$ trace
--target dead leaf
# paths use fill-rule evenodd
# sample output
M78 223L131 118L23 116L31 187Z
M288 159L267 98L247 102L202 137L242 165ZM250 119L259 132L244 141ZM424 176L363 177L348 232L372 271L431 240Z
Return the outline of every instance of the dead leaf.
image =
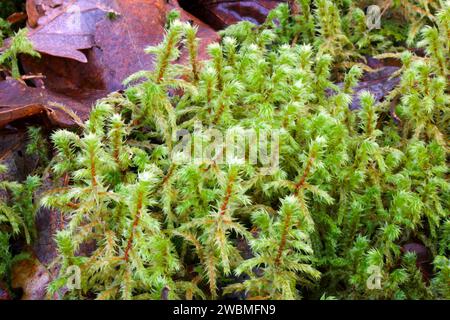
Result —
M46 7L45 16L37 18L38 14L36 0L27 3L27 8L36 8L32 11L30 26L37 28L29 30L29 38L32 42L34 47L37 51L51 55L73 59L85 63L87 62L87 58L80 50L94 47L94 36L96 24L106 17L106 13L112 8L107 8L107 0L65 0L61 5L54 7Z
M24 70L29 73L43 73L46 77L45 84L47 88L59 92L64 92L67 88L80 90L91 89L104 89L109 92L122 89L122 81L131 74L141 70L152 70L154 60L152 56L144 53L144 49L148 46L158 44L164 37L165 16L169 10L176 8L181 10L182 20L190 21L199 26L200 50L199 59L207 57L206 46L210 43L218 40L218 35L214 30L188 13L182 11L175 0L168 3L164 0L126 0L122 1L108 0L97 1L91 0L76 1L80 7L79 14L82 20L83 32L79 32L74 24L67 26L69 20L74 22L76 14L67 12L71 10L66 1L64 5L53 10L49 10L47 14L55 18L40 17L38 28L30 30L30 38L43 55L41 59L37 60L26 57L22 59ZM106 14L110 11L114 12L115 16L112 20ZM187 61L187 54L181 57L180 62Z
M274 9L277 5L287 1L277 0L263 0L251 1L229 0L179 0L179 3L189 12L195 12L197 16L217 30L223 29L230 25L244 20L252 22L256 24L260 24L264 22L270 10Z
M400 80L398 76L392 76L401 68L394 66L386 65L384 60L378 60L370 57L369 62L370 67L376 69L372 72L365 72L362 78L353 89L354 93L352 97L352 102L350 106L350 110L356 110L361 108L360 101L360 94L365 91L370 92L374 97L376 102L380 102L398 85ZM338 83L339 88L343 86L343 83ZM330 96L335 93L329 91Z
M33 259L23 260L17 263L13 266L11 283L13 289L21 288L23 291L22 300L41 300L45 299L46 293L46 288L49 283L51 278L47 270L36 258L31 258Z
M73 96L58 94L45 89L28 87L18 81L11 79L0 82L0 127L1 127L13 121L31 116L42 115L46 116L50 121L54 125L65 127L73 126L74 122L72 117L57 107L52 107L51 102L64 105L72 110L82 119L87 119L92 103L97 99L105 95L106 91L96 91L72 92Z
M360 109L360 101L359 96L363 91L367 91L371 93L374 97L376 102L380 102L398 85L400 80L399 77L390 77L400 68L392 66L386 66L374 72L366 73L362 80L358 84L354 89L354 94L352 103L350 106L350 110Z

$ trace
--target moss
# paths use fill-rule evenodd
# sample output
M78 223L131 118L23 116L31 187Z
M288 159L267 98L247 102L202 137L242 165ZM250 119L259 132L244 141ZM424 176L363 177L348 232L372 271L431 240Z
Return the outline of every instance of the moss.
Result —
M170 21L165 39L158 45L145 50L155 56L155 71L141 71L125 79L127 89L98 101L80 132L58 130L52 136L55 154L49 165L59 185L45 194L40 204L60 211L68 225L56 234L61 270L57 278L49 287L49 294L60 293L66 298L143 299L221 298L232 292L241 292L245 298L267 299L334 298L359 299L411 299L448 298L448 233L449 191L447 154L448 128L448 50L446 6L438 15L439 19L423 28L419 44L425 48L426 57L419 57L407 51L401 54L400 84L379 104L370 92L360 93L360 110L349 111L354 90L362 75L361 60L364 53L382 53L387 47L377 44L377 37L361 42L371 31L350 22L349 16L361 22L362 15L350 1L299 1L304 11L292 16L286 4L278 7L260 27L244 21L224 31L222 41L207 48L211 58L201 63L197 60L196 28L175 18ZM260 138L267 131L275 137L266 153L273 156L250 161L252 143L242 142L244 161L220 162L234 147L216 140L219 132L238 140L250 131ZM418 266L415 253L405 252L404 245L418 239L427 247L436 270L429 283L423 271L434 265ZM72 268L79 268L80 287L62 290L70 284ZM190 58L187 66L176 64L182 50L187 50ZM200 157L201 151L210 150L212 141L217 143L212 157ZM88 243L97 243L93 252L80 252L79 248ZM245 243L252 254L246 255L239 243ZM233 276L242 276L243 281L229 284ZM294 27L296 23L306 24L304 31ZM335 86L334 79L344 80L343 86ZM392 110L399 112L396 119L391 118Z

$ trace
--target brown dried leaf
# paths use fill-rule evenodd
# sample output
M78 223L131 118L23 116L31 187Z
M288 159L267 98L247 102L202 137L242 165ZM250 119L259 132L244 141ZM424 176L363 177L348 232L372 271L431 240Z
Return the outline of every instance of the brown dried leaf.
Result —
M26 4L31 13L30 18L30 26L37 26L29 31L29 37L37 51L51 55L73 59L85 63L87 62L87 57L79 50L92 48L94 45L94 36L96 24L105 18L107 13L112 8L108 8L107 0L65 0L61 5L54 7L46 7L45 16L37 18L38 12L37 5L34 0Z
M178 1L190 12L197 12L199 18L206 22L217 30L222 29L232 24L245 20L250 21L256 24L260 24L264 22L266 17L270 10L274 9L277 5L287 1L279 0L262 0L252 1L230 0L182 0Z
M46 116L52 124L65 127L74 125L74 121L72 117L59 108L51 105L52 102L66 106L76 113L82 119L87 119L90 109L91 104L97 99L106 94L105 91L88 91L73 93L76 98L72 98L68 96L55 93L45 89L28 87L18 81L11 79L0 82L0 127L19 119L41 114Z
M38 259L33 258L28 260L23 260L17 263L13 266L12 275L12 281L11 281L13 289L21 288L23 292L22 300L43 300L46 295L46 288L49 283L51 278L46 268L40 263Z
M141 70L152 70L154 59L151 55L145 54L144 49L148 46L158 44L164 36L165 17L168 11L175 8L181 10L182 21L191 21L199 26L200 50L200 59L206 58L206 46L210 43L219 39L217 33L211 28L180 8L175 0L168 3L164 0L102 0L102 5L98 7L104 9L101 15L94 7L93 12L81 11L83 19L87 20L84 27L87 31L82 34L74 34L69 27L67 32L62 29L52 33L44 32L47 27L54 30L56 21L72 18L66 14L60 15L54 21L44 16L39 19L40 26L34 30L30 30L32 40L41 37L41 47L36 48L44 55L38 60L24 57L22 61L26 72L44 74L46 78L45 83L46 87L59 92L64 92L67 88L82 90L86 88L105 89L109 92L122 89L122 81L131 74ZM69 41L69 47L60 47L61 39L67 37ZM111 11L117 13L113 19L107 17L106 11ZM183 54L179 62L187 61L187 53ZM94 0L85 0L83 2L91 2Z

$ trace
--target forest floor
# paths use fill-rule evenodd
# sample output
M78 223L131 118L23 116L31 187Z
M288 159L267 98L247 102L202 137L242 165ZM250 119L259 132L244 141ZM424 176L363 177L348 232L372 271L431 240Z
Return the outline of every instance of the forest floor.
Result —
M385 25L372 29L366 17L371 1L291 1L77 0L22 0L0 3L0 56L6 57L0 65L0 164L8 168L0 172L0 181L20 183L0 188L0 235L5 234L5 254L0 257L0 299L88 298L112 298L151 297L143 288L152 287L152 298L204 297L245 299L250 297L276 299L336 297L387 299L440 298L450 299L445 283L449 280L448 142L449 42L442 29L434 34L425 30L450 27L449 4L421 7L414 1L403 1L409 5L397 7L390 1L376 1ZM164 160L166 149L172 149L168 131L182 128L194 131L194 120L223 128L271 123L288 132L287 141L298 139L283 156L280 173L270 178L258 176L249 168L201 168L198 175ZM69 218L81 211L97 216L84 224L111 223L101 213L109 210L119 216L123 205L135 210L144 204L126 197L124 190L137 194L146 181L142 176L154 174L162 190L150 192L146 206L163 230L151 243L169 254L159 279L134 279L134 289L118 289L117 282L127 278L130 271L124 265L133 259L134 278L142 263L159 275L160 268L151 269L144 253L149 243L140 243L139 232L152 233L151 217L146 220L148 231L143 231L139 209L102 235L92 226L92 238L80 240L72 256L64 254L64 235L75 239ZM90 261L110 249L99 245L112 231L120 255L104 259L126 261L111 268L119 271L116 279L90 274L101 286L84 283L86 290L70 296L61 273L70 259L86 269L101 269L99 261ZM223 224L238 227L209 242L208 233L199 224L203 210L231 218ZM96 194L96 183L103 184L106 205L95 213L83 208L83 196L73 195L84 187ZM365 288L366 268L377 264L390 287L381 294ZM90 143L97 144L99 172L85 166ZM15 225L8 221L9 205L21 215L20 236L12 236ZM209 191L189 189L188 176ZM265 257L271 247L270 260L263 269L255 257ZM261 243L277 229L276 244ZM132 75L143 81L125 85L123 81ZM254 103L270 109L267 113L253 111ZM179 290L163 297L167 283ZM236 264L232 275L228 270L227 259ZM109 108L118 110L123 119L117 120ZM151 105L150 113L144 101L165 101ZM349 143L333 141L340 133ZM214 169L218 176L199 178ZM418 153L426 159L418 162L411 154ZM342 222L341 212L348 212L348 222ZM431 111L415 108L423 102ZM322 134L332 142L321 145ZM39 183L30 182L30 176L39 176ZM144 249L131 253L138 242ZM280 285L266 289L276 278ZM100 136L99 141L90 141L91 134ZM10 200L17 196L18 210ZM295 262L286 257L299 253ZM186 190L199 195L192 200ZM415 254L415 260L408 260L408 252ZM31 223L25 212L33 211ZM331 158L334 151L343 161ZM64 171L58 162L72 169ZM149 164L160 167L154 173ZM58 145L58 136L67 146ZM172 115L165 103L174 107ZM49 201L41 206L36 200ZM245 262L236 259L236 251ZM85 203L99 201L88 198Z

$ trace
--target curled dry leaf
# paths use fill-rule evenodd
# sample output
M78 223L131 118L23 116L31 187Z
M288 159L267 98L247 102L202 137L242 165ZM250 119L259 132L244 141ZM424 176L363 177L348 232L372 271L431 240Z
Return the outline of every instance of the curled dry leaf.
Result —
M79 50L92 48L94 45L94 36L96 23L105 17L108 10L106 6L107 1L87 0L80 0L76 1L70 0L61 1L59 5L50 5L55 2L50 0L45 1L33 0L27 2L27 9L31 12L29 21L32 28L29 32L29 38L32 42L34 47L37 51L51 55L72 59L86 63L88 58Z

